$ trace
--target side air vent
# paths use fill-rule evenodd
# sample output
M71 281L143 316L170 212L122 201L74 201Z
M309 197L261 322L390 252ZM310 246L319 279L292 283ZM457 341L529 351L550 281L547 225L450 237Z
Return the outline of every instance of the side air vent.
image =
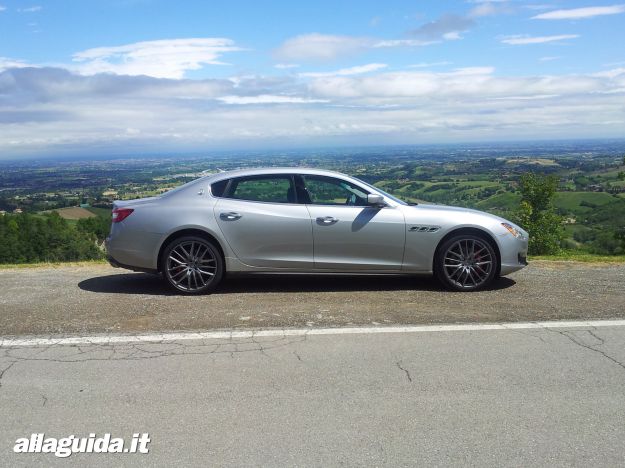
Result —
M429 233L433 233L438 231L441 228L438 226L412 226L409 228L409 232Z

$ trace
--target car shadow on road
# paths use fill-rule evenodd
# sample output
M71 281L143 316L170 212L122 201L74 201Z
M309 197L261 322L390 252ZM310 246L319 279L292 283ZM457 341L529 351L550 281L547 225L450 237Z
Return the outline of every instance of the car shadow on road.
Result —
M393 291L409 290L422 291L443 291L441 285L431 277L425 276L344 276L298 275L289 276L283 275L265 275L261 276L239 276L227 277L213 294L229 294L275 292L326 292ZM156 275L140 273L127 273L94 277L82 281L77 285L82 290L99 293L149 295L160 295L164 296L177 295L175 291L170 290L161 278ZM515 284L515 280L505 277L496 280L487 290L497 290L509 288Z

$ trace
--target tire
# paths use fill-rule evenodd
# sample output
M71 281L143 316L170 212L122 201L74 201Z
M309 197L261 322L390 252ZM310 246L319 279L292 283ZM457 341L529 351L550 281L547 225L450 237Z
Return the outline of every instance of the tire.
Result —
M185 236L172 240L164 250L160 261L161 271L164 278L171 288L180 293L191 295L203 294L213 292L223 278L224 270L224 263L219 249L211 242L204 238L196 236Z
M437 251L434 262L434 274L446 289L457 291L475 291L483 289L489 286L497 275L498 267L498 257L490 241L483 237L470 234L458 234L444 242Z

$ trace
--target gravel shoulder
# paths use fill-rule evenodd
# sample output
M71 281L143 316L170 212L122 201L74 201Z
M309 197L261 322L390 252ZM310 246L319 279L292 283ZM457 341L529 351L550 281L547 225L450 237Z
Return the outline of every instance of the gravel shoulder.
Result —
M415 324L527 321L538 320L625 318L625 265L546 261L535 261L523 270L498 281L491 290L474 293L453 293L441 290L436 282L426 277L345 277L271 276L226 279L219 291L211 296L185 297L171 294L159 277L112 268L107 265L95 264L19 269L0 269L0 336L99 333L126 333L156 331L319 326Z

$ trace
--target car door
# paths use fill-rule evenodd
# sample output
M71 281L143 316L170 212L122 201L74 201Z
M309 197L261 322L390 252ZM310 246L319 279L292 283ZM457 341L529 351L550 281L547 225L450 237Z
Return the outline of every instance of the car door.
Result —
M222 196L215 205L214 210L218 224L226 240L240 261L248 265L257 267L311 269L313 265L313 245L311 219L305 205L296 203L293 176L288 174L270 174L264 175L234 178L230 180Z
M403 213L399 210L389 206L381 208L367 205L367 192L362 188L346 180L332 177L312 175L302 175L309 203L306 205L310 213L313 227L314 253L315 269L352 270L401 270L405 244L405 222Z

